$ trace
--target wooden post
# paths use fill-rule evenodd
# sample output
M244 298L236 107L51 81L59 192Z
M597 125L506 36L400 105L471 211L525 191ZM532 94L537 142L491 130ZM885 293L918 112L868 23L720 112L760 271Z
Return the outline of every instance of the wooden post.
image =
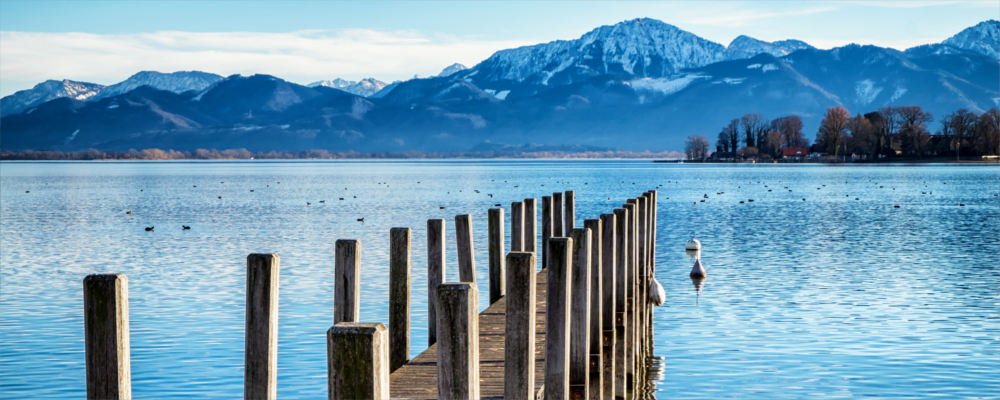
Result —
M542 221L541 225L542 229L542 268L544 269L548 267L549 249L549 240L553 235L553 204L551 196L542 196Z
M591 297L590 293L591 279L590 273L591 267L591 230L585 229L573 229L570 233L573 245L571 277L570 348L570 397L574 399L589 399L590 329L590 317Z
M655 279L656 240L657 220L657 206L658 192L655 190L651 190L650 193L651 197L650 232L650 241L649 250L650 254L649 261L649 268L648 273L651 279ZM647 335L650 339L649 350L651 355L653 351L653 316L654 312L652 306L649 306L648 317L650 322L647 329Z
M389 307L389 330L390 372L394 371L409 360L410 331L410 323L411 259L410 255L411 233L410 228L391 228L390 233L390 284Z
M279 293L279 258L277 254L250 254L247 258L247 272L245 332L245 366L244 399L276 399L277 352Z
M535 337L536 277L535 254L528 252L511 252L506 256L507 272L506 284L508 296L506 301L504 380L504 399L534 400L535 372Z
M87 399L113 399L124 400L131 399L129 322L128 299L128 281L125 274L93 274L85 277L83 281Z
M546 399L569 399L570 323L571 285L571 255L573 244L572 238L554 237L549 240L550 264L547 270L546 317L545 358L545 369L544 390Z
M528 198L524 200L524 234L524 246L523 251L530 252L537 252L537 215L536 198ZM536 253L536 259L538 258Z
M557 192L552 195L553 207L553 237L564 237L569 233L564 230L564 192Z
M390 397L389 384L389 375L388 334L386 328L380 323L366 323L342 322L334 325L327 331L328 379L328 396L329 400L352 399L386 399Z
M565 201L564 210L565 215L564 219L565 231L567 234L576 228L575 221L575 193L572 189L564 192L564 203Z
M456 243L460 281L476 283L475 268L474 249L472 231L472 224L471 215L465 214L455 216Z
M603 366L603 346L602 339L604 332L602 325L603 289L602 225L600 219L586 219L583 227L591 232L590 295L590 340L589 345L590 349L589 362L589 385L588 392L590 396L599 399L603 394L602 370Z
M445 283L440 285L437 292L439 309L437 314L438 338L437 358L438 376L438 399L479 399L479 395L478 292L475 284L466 282L460 283Z
M637 256L637 273L638 291L636 297L638 329L637 353L639 357L637 361L637 365L640 370L644 369L644 364L646 349L646 311L648 303L646 280L647 259L648 255L647 249L648 243L648 198L644 194L637 199L638 204L637 229L638 231L637 242L638 251Z
M637 214L636 199L632 198L623 206L627 212L628 225L625 231L627 237L626 266L627 271L626 282L627 289L626 304L626 310L628 317L626 326L627 344L626 360L627 368L626 384L629 391L634 391L636 386L636 374L638 343L637 327L638 323L637 308L637 245L636 241L637 223Z
M429 219L427 222L427 253L428 275L428 346L435 344L437 331L436 320L436 308L437 300L436 291L438 286L443 282L445 274L445 219Z
M510 218L511 222L510 241L511 242L510 249L512 251L524 251L524 243L525 239L524 234L525 223L524 218L524 202L511 202L511 214Z
M602 270L603 281L601 293L602 311L602 325L603 333L602 337L603 355L602 381L604 385L602 398L611 400L615 397L616 385L616 358L619 335L616 339L617 283L617 230L618 226L616 214L602 214L600 218L602 231L601 236L601 257L603 261Z
M336 241L335 248L335 280L334 323L345 322L358 322L360 302L360 275L361 241L352 239L341 239Z
M505 273L505 261L504 257L505 253L504 244L505 239L504 228L504 209L500 208L490 208L488 212L489 281L489 299L490 305L504 296L505 284L504 285Z
M629 245L628 240L628 221L627 209L619 208L614 210L616 228L615 247L616 260L615 281L615 375L614 383L615 397L625 398L627 394L626 383L626 378L630 371L627 361L627 354L630 348L630 335L625 334L628 321L627 304L627 298L629 286L627 283L628 271L627 257Z

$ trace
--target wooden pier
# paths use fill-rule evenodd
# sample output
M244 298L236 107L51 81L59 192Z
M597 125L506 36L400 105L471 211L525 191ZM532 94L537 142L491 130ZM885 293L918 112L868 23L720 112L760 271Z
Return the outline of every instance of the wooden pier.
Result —
M537 227L536 198L510 204L510 245L505 247L504 208L487 210L489 282L485 284L491 304L479 313L472 229L475 218L468 214L455 216L454 226L460 282L445 282L445 220L427 220L429 347L415 358L409 360L411 256L410 228L393 228L390 232L389 326L358 321L361 268L361 242L344 238L336 241L333 326L327 332L328 387L329 399L466 399L470 398L553 399L639 399L649 397L645 390L647 358L652 354L652 312L646 290L655 270L656 191L648 191L599 216L578 221L573 190L542 196L541 230ZM84 281L87 378L87 391L89 399L131 399L128 324L127 278L123 275L89 275ZM276 254L251 254L247 261L247 286L245 399L276 399L279 259Z

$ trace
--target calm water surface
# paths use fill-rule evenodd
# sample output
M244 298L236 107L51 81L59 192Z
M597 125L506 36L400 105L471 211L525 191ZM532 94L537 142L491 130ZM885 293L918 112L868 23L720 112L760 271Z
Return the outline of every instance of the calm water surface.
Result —
M281 257L278 393L282 398L326 398L325 332L333 322L333 242L341 237L363 240L362 321L387 323L388 230L397 226L413 227L412 354L422 352L426 343L425 220L448 218L448 280L457 280L452 216L473 213L481 309L486 307L486 208L568 189L576 190L578 220L595 216L652 187L660 190L656 275L667 291L668 304L655 310L654 390L657 398L1000 398L1000 169L996 166L886 166L670 165L633 161L447 161L439 162L270 162L0 163L0 398L84 398L85 378L81 280L92 272L123 272L129 277L133 392L137 398L237 399L242 395L245 258L251 252L277 252ZM692 235L701 238L708 277L697 290L687 275L693 260L682 249Z

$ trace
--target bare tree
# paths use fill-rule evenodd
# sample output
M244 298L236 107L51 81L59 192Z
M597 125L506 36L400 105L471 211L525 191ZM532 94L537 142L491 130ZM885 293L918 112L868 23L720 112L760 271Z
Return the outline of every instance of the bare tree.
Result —
M850 144L848 147L852 153L861 154L865 154L874 157L878 149L878 139L876 136L875 129L869 120L864 115L859 114L848 119L847 124L847 129L850 133Z
M709 143L707 137L700 135L692 135L687 138L685 150L686 158L688 160L704 160L708 157Z
M839 155L840 148L846 132L849 114L847 110L839 105L835 107L828 108L825 116L821 122L817 135L816 144L823 148L827 153L835 156Z
M996 107L994 107L980 115L975 127L974 142L976 150L983 155L1000 155L1000 113Z
M802 133L803 125L801 118L796 115L790 115L777 118L771 121L771 130L780 132L782 141L781 146L785 148L806 147L806 141Z
M725 127L725 131L728 136L729 147L731 152L736 152L739 147L739 119L732 119L729 124Z
M896 108L900 126L899 134L901 139L903 152L910 155L923 156L930 138L927 128L927 123L932 120L932 115L928 112L924 111L918 106L902 106Z
M740 125L744 133L746 147L756 147L760 141L762 143L763 135L766 132L766 125L761 115L754 113L749 113L744 115L740 119Z
M955 150L956 160L960 160L960 154L963 143L968 141L973 136L979 116L974 113L962 108L946 116L941 122L942 126L941 130L941 134L951 136L951 147Z

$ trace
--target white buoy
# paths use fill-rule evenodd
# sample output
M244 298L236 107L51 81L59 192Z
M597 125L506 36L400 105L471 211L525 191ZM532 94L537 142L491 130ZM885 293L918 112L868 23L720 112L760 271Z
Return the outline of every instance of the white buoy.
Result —
M665 302L665 291L661 284L654 278L650 279L648 285L648 289L647 289L649 298L648 299L650 303L656 306L662 306Z
M700 259L696 259L692 269L690 273L690 278L704 278L706 275L706 271L702 265Z
M686 250L690 251L694 251L701 250L701 244L699 240L695 238L691 238L687 243L686 246Z

